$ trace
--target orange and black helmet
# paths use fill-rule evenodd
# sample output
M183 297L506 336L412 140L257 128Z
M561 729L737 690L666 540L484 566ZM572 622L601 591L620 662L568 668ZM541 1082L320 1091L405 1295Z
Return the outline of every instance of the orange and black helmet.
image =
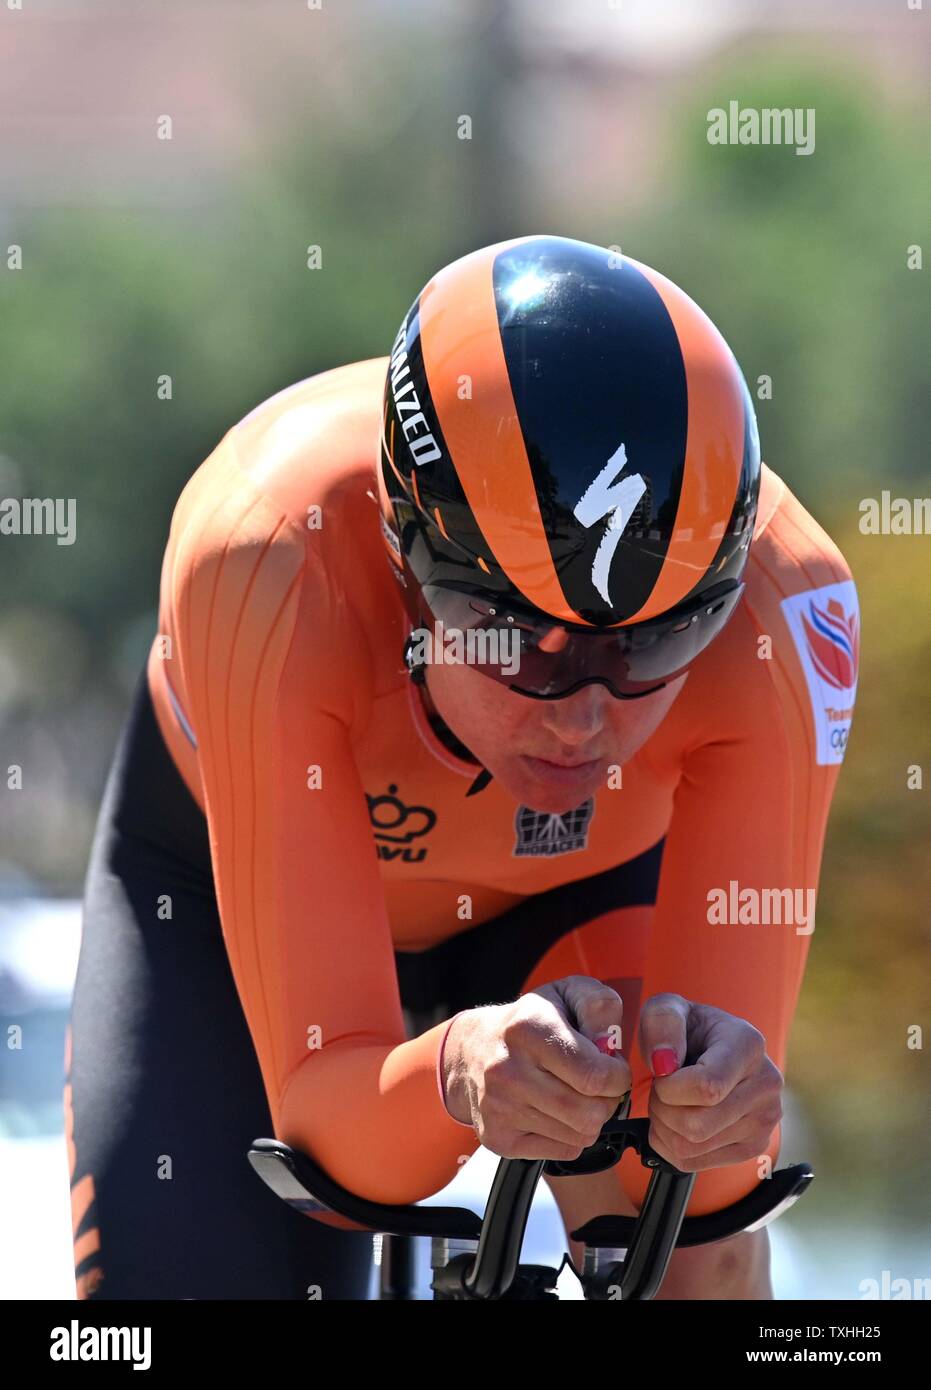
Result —
M450 264L432 278L409 309L393 345L385 389L380 486L383 531L414 623L431 614L447 624L509 624L524 631L531 676L506 682L522 692L548 699L600 678L619 695L644 693L689 664L729 617L738 599L756 512L761 463L753 405L737 362L715 325L686 294L657 271L605 248L561 237L529 236L483 248ZM688 634L676 647L669 634Z

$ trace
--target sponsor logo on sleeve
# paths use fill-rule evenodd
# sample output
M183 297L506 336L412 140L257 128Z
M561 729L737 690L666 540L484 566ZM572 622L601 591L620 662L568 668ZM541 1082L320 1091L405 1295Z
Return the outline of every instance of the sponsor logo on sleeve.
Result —
M781 605L804 671L811 701L816 738L816 760L818 764L835 764L843 761L850 729L856 690L859 654L859 611L854 581L848 580L787 597Z

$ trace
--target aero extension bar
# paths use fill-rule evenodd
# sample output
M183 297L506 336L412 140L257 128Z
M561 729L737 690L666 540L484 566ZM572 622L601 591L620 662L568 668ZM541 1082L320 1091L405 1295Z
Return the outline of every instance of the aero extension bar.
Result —
M582 1271L576 1270L587 1300L649 1300L657 1294L674 1249L717 1241L767 1225L804 1194L814 1175L805 1163L778 1170L745 1198L714 1214L685 1217L696 1174L679 1172L648 1145L649 1120L626 1118L627 1100L605 1124L597 1141L571 1162L518 1159L500 1159L483 1216L463 1207L378 1204L350 1193L305 1154L273 1139L257 1139L249 1151L249 1161L266 1184L295 1210L354 1229L383 1233L382 1298L413 1299L410 1237L432 1238L434 1298L459 1300L553 1299L560 1269L520 1264L520 1254L533 1196L541 1175L564 1177L600 1172L616 1164L627 1149L634 1149L652 1174L641 1210L635 1218L608 1214L593 1219L570 1235L585 1247Z

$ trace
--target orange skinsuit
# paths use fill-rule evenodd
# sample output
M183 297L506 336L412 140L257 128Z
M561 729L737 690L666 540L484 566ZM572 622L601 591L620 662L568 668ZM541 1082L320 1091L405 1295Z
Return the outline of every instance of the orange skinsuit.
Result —
M598 792L584 848L549 856L514 856L516 802L495 782L466 800L477 769L448 752L429 725L401 658L408 625L380 532L375 473L387 358L327 371L272 397L230 430L187 485L176 506L162 572L158 636L149 655L148 677L161 731L189 789L206 814L224 938L280 1138L309 1152L346 1188L383 1203L415 1202L445 1186L477 1139L447 1113L436 1084L437 1055L447 1023L406 1041L392 950L419 950L498 915L521 899L624 863L666 837L656 904L606 913L555 943L525 987L572 974L641 981L640 1000L664 990L719 1007L756 1025L781 1069L810 936L788 925L709 925L708 889L816 889L827 816L839 766L816 762L815 714L797 648L780 606L785 597L850 579L842 555L775 474L765 468L743 600L722 635L698 658L665 722L623 770L623 789ZM713 1211L744 1196L759 1180L756 1160L699 1174L689 1213ZM624 1049L633 1069L633 1114L646 1114L651 1071L635 1045L634 1019L625 1016ZM638 1205L650 1176L632 1154L613 1170ZM372 823L392 824L409 808L407 832L375 842ZM472 896L471 922L460 917L462 894Z

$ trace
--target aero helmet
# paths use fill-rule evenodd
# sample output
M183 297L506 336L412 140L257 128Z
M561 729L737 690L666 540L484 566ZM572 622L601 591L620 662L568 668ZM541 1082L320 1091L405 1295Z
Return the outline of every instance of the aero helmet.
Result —
M719 331L689 296L657 271L609 249L561 237L527 236L480 249L446 266L429 281L405 316L392 348L385 389L379 487L382 527L411 621L519 640L519 670L488 646L481 670L526 696L558 699L595 680L623 699L647 694L687 668L725 624L739 601L757 505L761 458L754 410L741 370Z

